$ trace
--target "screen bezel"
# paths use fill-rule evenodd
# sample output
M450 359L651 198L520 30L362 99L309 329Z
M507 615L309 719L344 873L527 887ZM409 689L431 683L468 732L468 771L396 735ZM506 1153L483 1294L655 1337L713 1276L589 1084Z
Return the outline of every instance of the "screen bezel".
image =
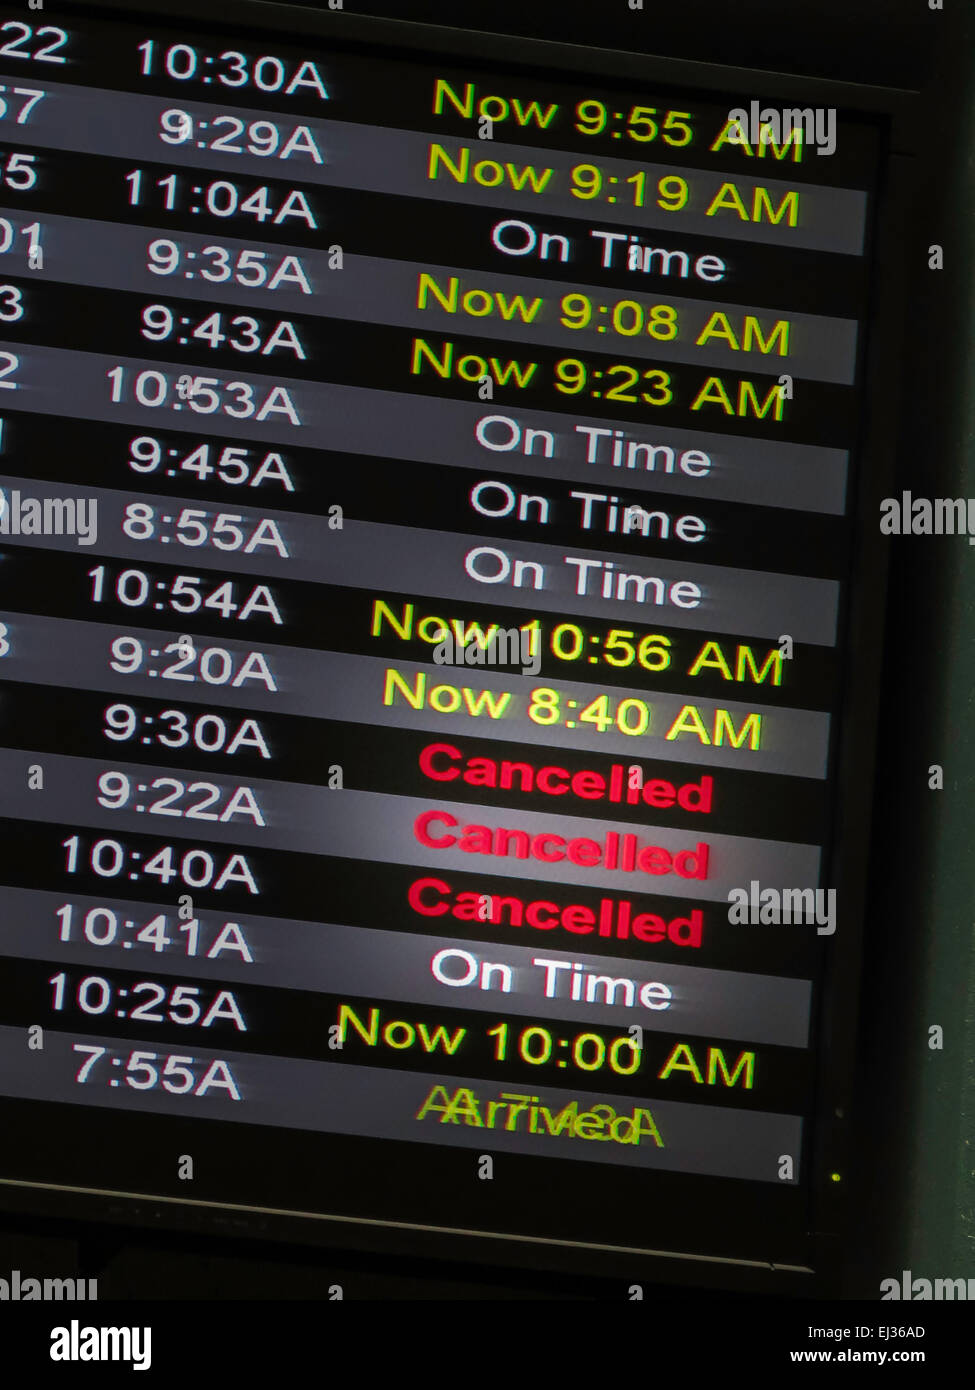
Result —
M246 1L234 7L233 28L300 40L333 38L411 53L451 56L479 63L614 81L653 82L703 96L745 90L772 100L787 87L791 99L837 107L881 123L888 143L875 202L866 375L861 382L856 496L850 509L857 522L842 651L845 677L840 705L832 843L836 850L828 883L837 889L846 925L831 945L832 964L820 1000L819 1095L809 1126L813 1141L808 1254L791 1268L772 1271L759 1258L549 1240L524 1234L437 1227L270 1207L194 1200L86 1186L53 1185L0 1178L0 1206L19 1211L68 1214L144 1226L228 1231L228 1213L238 1234L404 1252L422 1247L423 1253L558 1268L659 1269L663 1277L708 1281L791 1283L827 1267L841 1231L855 1057L855 1037L871 803L886 574L886 551L876 526L869 526L869 505L887 493L897 431L896 413L885 404L898 396L900 326L897 311L904 274L899 257L907 203L907 181L913 138L911 94L805 77L790 79L771 73L519 38L513 55L513 37ZM184 23L194 30L229 25L218 0L174 5L160 22L164 28ZM66 15L159 19L148 0L104 0L91 6L70 0ZM225 1143L232 1153L237 1126L230 1126ZM108 1120L109 1112L77 1108ZM591 1173L598 1165L570 1165ZM420 1163L427 1145L415 1145ZM36 1103L50 1112L64 1108Z

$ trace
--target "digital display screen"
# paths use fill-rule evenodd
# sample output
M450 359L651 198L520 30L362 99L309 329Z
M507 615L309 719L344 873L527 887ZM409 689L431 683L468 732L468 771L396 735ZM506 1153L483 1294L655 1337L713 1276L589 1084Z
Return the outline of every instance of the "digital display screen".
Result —
M486 59L463 34L392 41L394 26L290 12L275 32L240 6L232 24L146 12L5 10L0 18L0 677L0 1112L22 1138L1 1160L4 1183L610 1248L801 1259L820 1174L814 1156L831 1037L830 984L836 930L857 933L836 906L838 776L854 662L849 628L876 195L885 153L881 121L841 110L833 131L776 125L745 90L703 90L616 74L611 60L540 65L517 41Z

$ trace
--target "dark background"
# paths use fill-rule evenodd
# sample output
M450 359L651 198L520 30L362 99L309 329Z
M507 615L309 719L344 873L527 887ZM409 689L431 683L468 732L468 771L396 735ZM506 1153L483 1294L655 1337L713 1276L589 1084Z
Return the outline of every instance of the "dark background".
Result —
M959 1207L966 1137L962 1092L965 1074L966 982L972 947L961 876L953 888L945 877L945 846L955 856L965 853L957 819L971 793L966 746L949 714L964 709L954 654L963 642L972 602L944 541L911 538L892 547L884 674L857 1075L858 1102L850 1229L837 1258L836 1278L813 1292L876 1299L878 1280L910 1264L930 1278L971 1273L970 1230ZM903 310L909 345L902 390L892 387L890 409L901 412L897 468L905 486L934 497L965 494L962 469L969 362L959 345L970 340L970 306L956 288L966 282L964 217L970 217L971 191L964 186L964 105L970 93L971 17L966 48L960 5L932 13L923 0L837 0L789 7L767 0L693 0L630 11L625 0L570 4L534 0L447 3L443 0L361 0L344 12L415 20L714 63L918 90L923 149L908 254L913 269ZM127 1226L120 1206L117 1225L0 1215L0 1268L99 1277L99 1298L328 1298L328 1285L340 1282L347 1299L624 1299L627 1279L532 1274L497 1253L495 1265L466 1266L392 1254L313 1250L285 1243L238 1237L243 1220L228 1212L225 1237L212 1221L195 1233L154 1232ZM943 1026L955 1053L928 1054L923 1037L932 1022ZM927 792L927 767L944 764L946 792ZM946 272L927 271L927 246L944 245ZM706 1272L698 1277L707 1289L748 1280Z

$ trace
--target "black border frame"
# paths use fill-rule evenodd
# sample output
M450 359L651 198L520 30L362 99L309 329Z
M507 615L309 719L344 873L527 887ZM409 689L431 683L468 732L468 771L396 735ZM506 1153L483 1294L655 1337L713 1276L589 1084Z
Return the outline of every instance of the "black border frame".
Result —
M122 1224L331 1245L337 1236L348 1248L460 1259L565 1271L580 1268L580 1254L587 1274L630 1275L709 1285L716 1270L738 1290L809 1293L822 1277L829 1285L842 1244L847 1188L829 1175L847 1172L870 828L887 560L872 506L890 490L899 417L885 402L899 397L905 248L911 158L916 152L915 95L900 89L561 43L248 0L237 0L230 15L219 0L179 0L161 15L149 0L62 0L62 10L111 19L113 12L171 27L183 20L269 32L296 41L328 36L411 51L623 81L653 81L703 96L744 89L771 100L787 86L791 100L834 106L885 123L889 137L875 200L868 320L867 371L862 380L861 440L854 469L858 485L849 510L856 523L845 632L836 643L846 658L833 812L834 871L824 881L836 887L846 925L837 932L821 999L819 1074L823 1085L809 1127L816 1141L809 1190L814 1214L810 1266L779 1266L671 1251L639 1251L472 1231L447 1231L317 1213L232 1206L148 1194L38 1185L0 1178L0 1209L68 1218L78 1217Z

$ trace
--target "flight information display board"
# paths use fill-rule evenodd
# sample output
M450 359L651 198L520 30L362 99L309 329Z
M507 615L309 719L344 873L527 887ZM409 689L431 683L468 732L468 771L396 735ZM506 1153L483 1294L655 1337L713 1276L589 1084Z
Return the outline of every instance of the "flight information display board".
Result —
M446 30L427 48L324 14L273 32L202 19L77 8L0 14L0 618L0 882L0 1080L4 1182L558 1242L772 1260L802 1256L817 1175L813 1152L829 1037L828 981L838 921L833 897L838 754L851 669L847 630L874 205L884 146L881 123L841 112L830 152L783 127L742 124L752 93L702 91L529 62L518 46L488 60Z

